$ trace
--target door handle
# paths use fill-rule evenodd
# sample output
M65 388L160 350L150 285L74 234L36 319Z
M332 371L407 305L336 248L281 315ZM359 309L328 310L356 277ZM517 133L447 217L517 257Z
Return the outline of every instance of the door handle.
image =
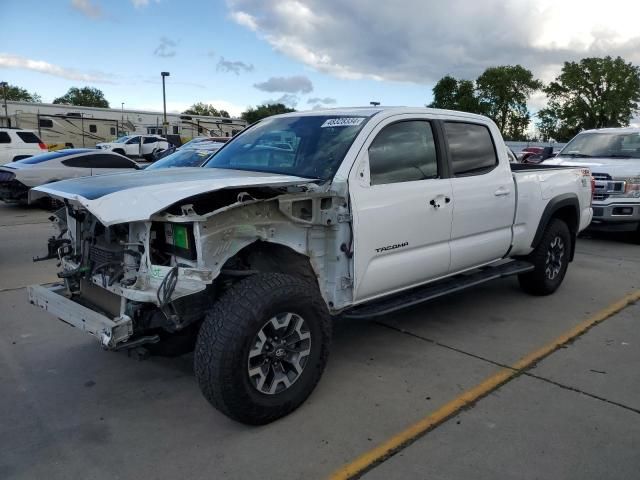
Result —
M496 196L506 196L510 194L511 193L510 189L503 187L501 187L493 193Z

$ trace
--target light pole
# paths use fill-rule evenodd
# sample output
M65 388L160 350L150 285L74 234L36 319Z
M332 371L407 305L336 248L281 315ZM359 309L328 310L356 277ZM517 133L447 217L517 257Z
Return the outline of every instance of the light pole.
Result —
M9 126L8 108L7 105L7 91L8 83L3 81L4 82L0 82L0 86L3 88L4 100L5 120L6 126Z
M166 105L165 81L165 77L170 76L170 72L161 72L162 81L163 93L163 126L164 134L166 135L167 126Z
M124 131L124 102L121 102L121 126L123 133ZM120 132L118 132L117 131L118 137Z

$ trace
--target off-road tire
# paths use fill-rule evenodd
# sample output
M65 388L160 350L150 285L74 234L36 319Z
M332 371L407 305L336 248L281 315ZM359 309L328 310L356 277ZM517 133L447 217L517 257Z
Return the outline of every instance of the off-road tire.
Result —
M519 275L518 277L521 288L526 292L533 295L542 296L552 294L558 289L562 282L566 273L572 248L571 233L566 223L559 219L555 218L550 221L545 230L541 240L535 250L525 259L533 264L535 268L533 271ZM552 252L558 245L558 240L562 243L564 252L559 261L559 269L556 274L552 276L554 268L549 269L549 259Z
M253 425L267 424L292 412L305 401L314 389L322 374L328 358L331 335L331 318L316 285L300 277L277 273L265 273L251 276L235 284L215 304L206 316L199 333L194 354L194 370L202 393L212 405L229 417L240 422ZM279 393L267 394L260 392L252 382L247 369L250 351L257 334L271 318L284 312L290 312L303 318L310 335L310 350L303 369L298 378L287 388Z

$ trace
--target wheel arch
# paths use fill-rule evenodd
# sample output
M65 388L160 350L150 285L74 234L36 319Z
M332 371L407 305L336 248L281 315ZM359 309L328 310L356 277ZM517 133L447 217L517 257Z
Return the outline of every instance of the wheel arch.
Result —
M573 261L580 216L580 205L577 195L571 193L567 193L552 198L547 204L544 210L539 224L532 242L531 247L535 249L539 244L548 225L553 219L558 218L566 223L571 233L571 248L569 257L569 261Z
M308 256L295 250L290 246L285 244L262 240L258 239L245 245L226 261L222 268L221 272L228 266L232 266L235 262L240 261L247 266L250 272L253 271L261 273L283 273L298 276L306 279L318 285L318 275L313 267L311 260Z

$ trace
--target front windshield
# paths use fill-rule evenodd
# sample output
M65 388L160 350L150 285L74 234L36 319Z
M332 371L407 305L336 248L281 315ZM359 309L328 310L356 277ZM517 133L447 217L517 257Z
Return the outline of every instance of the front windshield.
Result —
M640 133L636 132L629 132L621 133L583 133L578 135L567 144L558 156L591 157L620 158L640 158Z
M129 136L123 136L113 141L113 143L124 143L130 139L131 138L133 137Z
M179 150L157 161L145 170L150 170L166 168L185 167L199 167L216 151L206 150L189 149L187 150Z
M367 116L318 115L269 118L262 120L233 139L205 164L205 168L222 168L275 173L327 180L334 175L355 138L368 119Z

